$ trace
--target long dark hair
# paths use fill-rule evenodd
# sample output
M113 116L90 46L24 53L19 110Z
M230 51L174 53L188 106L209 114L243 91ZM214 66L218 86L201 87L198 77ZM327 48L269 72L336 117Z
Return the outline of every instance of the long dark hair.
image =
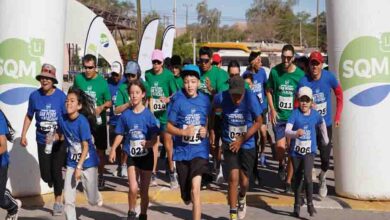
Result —
M142 92L146 94L146 93L146 89L144 85L141 81L142 80L133 80L129 82L128 85L128 91L127 91L130 98L130 92L131 86L134 86L132 85L138 86L141 90ZM143 104L145 104L145 101L146 95L145 96L143 100Z
M79 113L84 115L87 118L91 128L91 130L95 128L96 122L95 102L94 102L93 98L86 93L82 90L77 88L71 87L68 92L68 96L70 94L75 94L80 105L81 103L82 107L79 111Z
M4 113L0 108L0 112L3 114L6 121L6 122L8 129L8 134L5 135L8 141L12 143L13 143L14 139L15 130L13 128L7 117L6 117Z

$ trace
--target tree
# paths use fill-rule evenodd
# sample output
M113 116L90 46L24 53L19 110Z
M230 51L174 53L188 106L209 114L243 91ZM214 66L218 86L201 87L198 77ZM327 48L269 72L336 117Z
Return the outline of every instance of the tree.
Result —
M200 24L201 29L200 36L200 40L203 41L214 41L218 40L220 20L221 16L221 11L215 8L209 10L208 7L207 2L208 1L204 0L202 2L198 3L196 8L198 13L198 21ZM206 36L202 35L206 33Z
M129 0L77 0L80 2L84 4L84 5L91 6L113 13L123 16L127 16L128 17L134 15L135 11L135 7L133 3Z

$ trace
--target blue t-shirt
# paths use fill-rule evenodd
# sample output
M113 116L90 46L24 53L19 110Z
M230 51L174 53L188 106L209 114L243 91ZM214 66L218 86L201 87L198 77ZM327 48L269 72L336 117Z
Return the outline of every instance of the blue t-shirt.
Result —
M52 95L45 95L42 91L42 89L38 89L30 94L27 113L28 117L32 118L35 114L36 125L36 140L38 144L46 144L46 134L52 129L57 129L59 119L62 115L66 114L65 103L66 99L66 95L60 90L56 88Z
M304 115L300 109L294 109L287 122L293 125L292 131L295 131L299 129L303 129L305 134L300 137L291 139L290 146L290 152L291 156L296 157L301 157L307 153L316 154L317 149L316 132L316 128L322 124L323 118L317 111L311 109L310 115ZM302 153L297 153L300 152Z
M110 116L109 125L116 126L117 122L118 118L119 120L119 115L115 115L114 110L115 110L115 106L117 94L119 87L121 84L121 82L115 83L111 80L108 80L108 86L110 91L112 104L112 107L110 107L110 111L109 118Z
M67 157L67 161L66 163L68 167L76 168L82 152L82 141L88 141L88 153L86 158L83 164L83 168L95 167L99 165L99 161L94 144L92 143L92 139L90 127L89 123L87 119L84 115L80 114L75 120L71 120L66 116L65 116L59 120L59 124L60 132L64 135L66 143L68 150Z
M180 129L185 129L189 125L195 125L195 135L191 137L183 136L173 136L174 146L173 160L178 161L189 161L197 157L201 158L208 159L209 155L209 142L208 138L201 138L199 131L200 127L206 127L208 115L211 113L211 103L209 98L210 97L201 92L195 97L191 98L186 96L183 90L176 92L172 100L174 100L171 104L168 111L168 121L172 123L176 127Z
M247 74L252 74L253 78L253 87L250 89L254 92L258 99L264 111L265 110L268 108L268 104L265 91L265 86L267 82L267 75L264 69L265 68L260 68L257 73L253 73L249 70L248 70L243 73L243 77Z
M159 129L157 125L157 121L154 115L149 109L145 108L142 112L136 113L130 109L126 109L121 115L118 120L115 130L116 134L124 136L123 144L124 148L123 149L129 156L134 157L139 157L147 155L152 149L146 149L140 145L141 141L151 140L152 135L158 133Z
M4 136L8 134L9 132L8 126L6 120L4 113L1 110L0 112L0 135L4 135ZM4 153L0 155L0 163L1 167L5 166L9 164L9 156L8 151L5 151Z
M310 75L305 75L300 81L298 85L298 90L302 87L306 86L311 88L313 92L313 100L316 105L316 109L324 118L327 126L332 126L332 111L331 94L331 90L338 87L339 83L333 73L325 70L322 70L321 78L318 80L313 80Z
M238 107L234 104L228 91L225 91L217 94L214 98L214 104L215 108L222 109L223 125L222 136L222 140L228 144L234 141L234 136L243 136L253 124L253 122L263 111L263 110L257 98L253 92L247 89L245 91L244 97ZM241 147L245 149L251 149L255 147L255 139L253 135L252 137L245 141Z

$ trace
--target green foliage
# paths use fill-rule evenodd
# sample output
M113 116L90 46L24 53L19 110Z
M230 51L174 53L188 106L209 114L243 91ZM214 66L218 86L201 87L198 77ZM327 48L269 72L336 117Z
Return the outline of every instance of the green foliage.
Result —
M182 59L182 60L187 59L192 59L193 53L192 44L191 39L189 33L188 33L176 38L174 42L173 50L173 54L175 55L179 55Z

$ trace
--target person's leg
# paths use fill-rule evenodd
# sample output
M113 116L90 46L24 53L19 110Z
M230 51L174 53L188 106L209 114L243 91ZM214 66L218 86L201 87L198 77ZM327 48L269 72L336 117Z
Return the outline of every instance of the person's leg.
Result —
M237 210L237 205L238 191L239 177L239 173L240 175L239 169L231 169L229 173L228 182L228 200L230 207L231 210Z
M294 216L299 217L301 204L302 200L301 202L300 196L302 191L302 184L301 184L303 176L303 168L304 170L302 159L301 159L297 157L290 157L292 162L294 177L295 175L294 182Z
M99 190L103 190L105 186L105 184L103 176L105 169L104 169L106 162L106 152L105 152L107 148L107 130L105 124L103 127L103 125L96 128L96 132L93 133L95 142L94 143L96 147L99 158L98 172L99 176L98 183Z
M173 144L172 135L165 131L161 134L163 135L163 140L164 146L166 150L167 154L169 173L171 190L178 187L177 179L176 178L174 165L173 156Z
M54 144L52 154L52 176L54 188L55 203L62 203L62 197L61 199L62 192L64 185L64 180L62 174L62 169L63 169L66 157L66 148L65 143L62 141Z
M259 141L260 137L260 132L258 131L254 134L255 140L255 159L253 167L253 177L255 181L256 184L260 184L260 179L256 179L259 178L258 171L258 167L259 161L258 163L260 156L259 158L260 149L260 145Z
M128 177L129 189L128 198L129 212L135 212L136 204L138 189L138 185L136 175L136 170L135 166L129 166L128 169Z
M42 144L38 144L38 154L39 166L42 180L50 186L48 187L52 187L53 186L53 182L51 174L52 166L52 154L46 154L44 151L45 147L46 146Z
M68 167L67 168L65 177L64 190L64 198L65 206L64 211L65 209L65 215L67 220L73 220L77 219L75 206L76 198L76 189L78 182L77 183L74 177L74 168Z
M21 205L21 204L20 200L17 200L13 197L8 189L6 189L6 185L8 177L7 175L8 171L8 165L6 166L1 166L0 169L0 207L3 209L7 210L8 216L18 215L17 214Z
M159 135L157 141L153 146L153 162L153 167L151 181L151 186L157 186L157 173L158 157L160 141L160 137Z
M149 197L148 193L149 191L149 187L151 176L152 171L138 169L140 174L140 184L139 189L140 187L141 206L141 210L140 214L146 216L149 203Z
M92 167L85 169L82 171L81 180L83 186L84 192L88 200L88 203L92 206L99 205L97 206L102 206L103 204L103 199L98 189L98 168L96 167Z
M176 167L178 176L178 180L181 194L181 197L184 203L187 205L191 202L191 182L190 173L189 162L187 161L177 161L176 163Z
M304 170L306 195L307 201L307 206L308 212L312 217L316 212L313 202L313 190L312 175L312 171L314 164L314 155L312 154L306 154L304 158Z
M319 182L320 186L319 191L319 195L322 197L326 197L327 195L326 175L330 165L330 156L333 145L331 139L332 141L332 126L327 126L327 131L329 139L329 142L326 146L323 142L323 139L320 133L318 131L317 139L317 143L320 142L318 145L320 151L321 165L321 171L319 175Z
M198 175L192 178L192 180L191 195L193 207L192 214L192 219L195 220L200 220L201 218L201 208L200 191L202 176L200 175Z

